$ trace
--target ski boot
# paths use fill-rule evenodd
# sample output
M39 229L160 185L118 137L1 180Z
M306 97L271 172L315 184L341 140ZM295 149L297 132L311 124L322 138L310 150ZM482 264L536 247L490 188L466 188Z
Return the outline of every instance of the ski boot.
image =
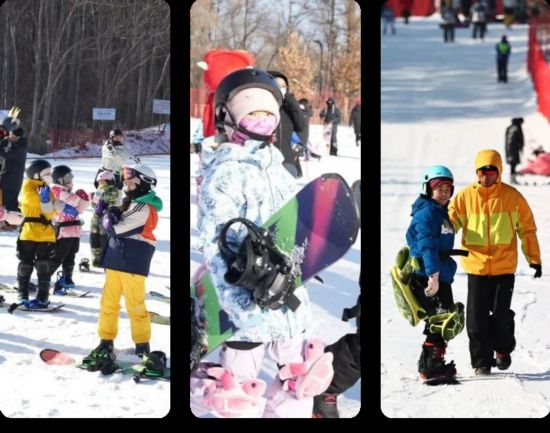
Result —
M506 353L496 352L496 367L500 370L505 370L509 368L512 362L511 357L509 353Z
M90 268L89 259L87 258L82 258L79 264L79 271L82 272L90 272Z
M82 368L92 372L100 370L104 374L109 374L109 371L113 372L116 366L115 361L116 357L114 350L113 340L101 340L100 344L87 356L82 359Z
M491 374L491 367L477 367L479 368L475 368L475 375L478 376L487 376Z
M65 279L63 276L62 271L58 271L57 274L57 280L54 284L54 289L53 294L56 295L64 296L68 293L67 292L65 284Z
M443 378L451 378L456 376L456 367L453 361L446 363L444 357L446 348L446 344L440 345L436 345L435 343L427 342L423 342L422 351L418 364L418 370L422 379Z
M24 302L23 303L27 309L43 309L47 308L50 302L47 300L42 300L37 298L30 301Z
M339 418L339 415L337 405L337 395L335 394L324 393L314 397L313 415L312 418Z
M150 353L150 346L148 342L144 343L137 343L135 346L135 354L139 356L139 357L143 357L145 355Z

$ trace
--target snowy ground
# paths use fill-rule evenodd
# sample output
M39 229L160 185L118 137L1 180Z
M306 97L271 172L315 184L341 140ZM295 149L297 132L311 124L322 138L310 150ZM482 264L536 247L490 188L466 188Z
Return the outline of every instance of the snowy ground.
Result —
M536 98L526 69L527 25L516 25L507 33L501 24L491 24L485 42L471 39L471 29L457 29L454 44L444 44L437 18L413 19L408 26L398 23L396 36L382 36L381 61L381 150L381 222L381 303L382 331L381 362L381 408L387 417L543 417L550 411L550 370L548 362L550 351L549 275L550 251L548 247L550 227L549 186L517 187L530 203L535 216L542 255L543 277L534 281L532 272L520 251L512 308L516 313L516 347L509 372L515 373L515 377L468 381L459 386L426 387L420 384L416 366L423 339L421 325L414 329L401 317L395 305L389 270L400 247L405 244L405 233L410 221L410 207L419 193L422 173L429 165L442 164L452 169L458 190L475 181L474 159L479 149L492 148L504 154L504 133L512 117L523 117L527 157L530 147L542 146L549 150L550 125L536 110ZM472 376L466 331L450 342L446 358L455 360L459 375ZM506 32L512 47L508 84L496 83L495 45ZM455 300L466 303L466 275L459 265L453 288ZM455 249L460 245L460 234L455 241ZM506 165L505 176L510 172Z
M356 329L354 320L347 323L340 320L343 308L348 308L355 305L359 291L358 281L360 268L361 250L361 242L359 237L351 250L338 262L320 274L324 281L324 285L313 280L307 284L313 308L313 315L316 319L312 335L318 337L327 344L331 344L347 333L354 333ZM350 185L360 178L360 148L356 147L354 134L352 128L342 126L338 128L339 157L327 156L318 161L302 162L304 177L298 181L298 185L303 186L309 181L324 173L334 172L342 175ZM197 228L196 184L193 176L197 171L199 157L195 154L191 154L191 207L190 211L191 227L191 275L202 264L202 257L195 247L198 237ZM347 418L355 416L360 410L360 380L354 386L338 398L339 416ZM273 381L277 367L267 356L260 377L269 384ZM322 127L318 125L310 125L310 142L316 142L322 139ZM197 119L191 119L191 134L196 129ZM216 361L218 354L215 350L208 359Z
M104 281L103 271L92 268L91 273L83 273L75 269L74 279L78 289L93 291L90 298L71 298L51 296L51 301L67 304L59 313L28 313L15 311L12 316L5 308L0 309L0 381L2 388L0 395L0 411L7 417L99 417L119 417L132 418L165 416L170 408L170 383L158 381L135 384L131 376L119 374L104 377L98 372L92 373L68 366L48 366L41 361L38 355L41 349L49 347L67 352L78 361L98 344L97 325L100 297ZM169 185L170 156L141 156L141 161L153 168L158 178L157 194L163 199L164 208L159 214L159 223L155 233L158 240L146 286L146 291L158 291L169 296L170 274L170 193ZM15 256L16 232L1 232L0 237L0 256L2 260L0 271L0 283L15 285L18 262ZM52 165L69 164L75 176L75 189L82 188L89 192L93 191L93 181L101 160L93 159L51 160ZM140 361L136 356L124 353L134 347L130 334L130 324L123 305L119 322L119 334L115 342L118 359ZM152 324L151 349L164 351L170 359L170 326ZM89 233L92 209L88 208L83 215L84 233L76 259L77 265L83 257L90 258ZM147 297L147 308L160 314L170 315L170 305ZM17 295L3 293L9 303L15 301Z

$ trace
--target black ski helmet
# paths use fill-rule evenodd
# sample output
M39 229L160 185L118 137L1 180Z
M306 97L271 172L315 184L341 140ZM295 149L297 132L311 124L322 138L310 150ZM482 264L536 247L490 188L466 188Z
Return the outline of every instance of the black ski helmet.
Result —
M51 164L46 160L42 159L38 159L32 161L27 167L25 171L26 176L31 179L37 180L41 179L40 173L47 168L51 168Z
M70 167L64 165L60 165L53 168L52 174L53 182L59 185L65 186L72 181L73 177Z
M225 118L225 112L222 108L228 100L229 100L238 92L244 89L251 88L262 88L271 92L276 100L279 107L283 104L282 94L274 77L265 71L259 69L248 68L235 71L225 77L219 84L216 90L214 98L214 107L216 127L222 132Z
M115 136L123 136L122 130L114 128L116 129L111 130L109 134L109 136L111 139Z

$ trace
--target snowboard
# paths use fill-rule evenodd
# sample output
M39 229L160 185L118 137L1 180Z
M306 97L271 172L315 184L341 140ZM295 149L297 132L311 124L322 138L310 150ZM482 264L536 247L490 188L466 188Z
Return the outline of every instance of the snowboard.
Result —
M454 377L435 377L433 378L427 379L423 381L424 386L425 385L431 386L446 385L457 385L461 382Z
M85 370L87 368L79 361L77 361L68 354L54 349L42 349L39 355L42 361L49 365L73 366ZM170 368L165 369L163 377L158 377L144 376L143 374L144 366L140 363L136 363L116 360L115 363L120 367L115 372L134 376L134 381L138 382L143 379L160 380L170 380Z
M164 295L158 292L152 291L148 293L150 294L150 296L155 299L166 303L170 303L170 297Z
M66 295L62 295L54 293L52 295L54 296L79 297L87 297L92 291L78 291L71 289L67 289ZM18 288L13 286L9 286L5 284L0 284L0 290L9 293L19 293ZM36 287L32 282L31 285L34 285L34 289L30 285L29 290L30 293L36 292Z
M34 309L25 307L22 303L11 303L1 302L0 307L8 309L8 313L12 314L15 310L27 312L39 312L48 313L60 311L66 304L49 304L47 308Z
M359 221L351 189L340 175L330 173L321 176L307 184L289 201L263 224L262 228L267 229L278 248L292 259L296 269L295 286L299 287L320 272L341 258L354 245L359 229ZM191 358L192 369L208 354L233 335L237 330L225 311L219 305L215 289L204 264L194 275L191 287L192 349Z
M170 317L165 316L151 311L149 311L151 322L154 323L165 325L170 325Z

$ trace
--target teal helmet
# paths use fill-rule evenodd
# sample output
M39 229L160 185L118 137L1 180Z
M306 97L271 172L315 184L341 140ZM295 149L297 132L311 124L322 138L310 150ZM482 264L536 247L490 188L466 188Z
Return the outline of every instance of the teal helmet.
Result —
M429 167L424 174L422 184L422 194L426 195L427 197L431 197L432 191L429 184L431 180L438 179L444 179L449 181L453 185L454 181L453 175L449 169L443 166L439 165L434 165L436 166ZM454 191L454 186L451 187L451 196Z

